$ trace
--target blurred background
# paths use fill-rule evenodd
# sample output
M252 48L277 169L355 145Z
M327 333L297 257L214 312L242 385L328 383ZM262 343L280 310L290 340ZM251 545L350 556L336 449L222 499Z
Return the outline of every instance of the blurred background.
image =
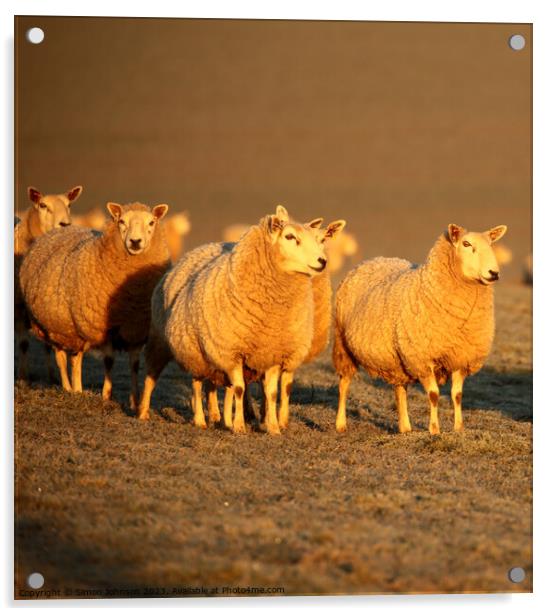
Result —
M510 24L446 24L41 17L16 17L16 213L29 207L25 188L32 184L44 193L61 192L81 183L85 190L72 211L79 215L110 200L122 202L169 203L172 212L187 211L186 250L204 242L222 239L225 229L233 224L254 223L282 202L298 220L345 218L356 242L342 268L365 256L400 256L421 263L435 239L450 221L478 231L503 223L510 228L503 242L510 255L501 278L521 281L524 263L531 250L531 26ZM45 41L36 46L26 41L25 32L36 25L45 31ZM526 36L526 48L516 53L507 41L515 32Z

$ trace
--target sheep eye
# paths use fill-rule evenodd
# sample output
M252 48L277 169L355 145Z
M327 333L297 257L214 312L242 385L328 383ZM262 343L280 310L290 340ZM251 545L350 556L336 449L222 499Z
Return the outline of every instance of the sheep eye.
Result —
M468 247L472 245L467 241L463 241L463 245L464 247Z
M123 220L121 219L119 219L118 222L119 225L123 225L125 224Z
M150 227L154 226L155 222L153 219L151 222L150 220L149 226L152 226Z
M46 209L47 207L47 205L43 203L40 203L39 206L41 209Z
M294 235L292 234L287 234L285 237L285 239L290 240L292 240L296 239Z

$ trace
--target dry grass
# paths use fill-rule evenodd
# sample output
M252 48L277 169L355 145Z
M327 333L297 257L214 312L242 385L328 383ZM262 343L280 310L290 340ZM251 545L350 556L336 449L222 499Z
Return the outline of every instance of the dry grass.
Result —
M492 356L483 372L467 381L464 400L466 432L454 434L448 396L442 395L440 417L444 434L432 438L427 432L426 398L418 387L411 388L409 403L415 432L398 436L391 390L362 376L352 384L347 434L335 434L336 380L328 356L299 371L294 391L291 428L281 437L273 438L253 428L248 436L236 436L218 428L203 432L191 426L190 383L174 365L163 376L152 402L158 411L147 425L132 418L125 404L129 387L127 365L123 357L116 362L115 387L117 402L103 405L99 392L102 378L100 363L92 358L85 362L85 385L93 391L73 396L47 384L42 352L34 348L33 384L16 386L16 594L31 571L43 572L48 589L132 589L130 595L157 595L145 587L163 587L171 595L173 587L284 587L286 594L421 592L531 591L532 583L531 503L532 441L531 292L527 287L499 286L497 294L498 332ZM523 585L510 584L506 573L511 566L524 566L528 575Z

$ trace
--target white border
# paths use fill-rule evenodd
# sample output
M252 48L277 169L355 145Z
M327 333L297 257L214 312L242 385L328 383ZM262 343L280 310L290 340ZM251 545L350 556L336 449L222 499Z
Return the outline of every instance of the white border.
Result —
M414 0L371 2L350 1L319 3L285 0L272 3L233 1L182 2L161 0L142 5L132 2L98 0L86 3L27 0L2 3L0 21L2 60L1 64L0 99L3 142L1 150L0 187L4 209L1 230L3 257L0 269L0 289L9 289L11 284L13 174L13 15L21 14L113 16L200 17L417 21L456 21L534 23L534 404L535 418L534 431L534 595L403 596L335 598L297 598L213 600L126 600L110 601L16 602L12 600L13 539L12 438L13 315L9 298L1 304L4 362L0 385L5 401L3 411L1 493L4 513L0 545L4 546L0 574L2 601L5 605L25 610L40 607L48 611L80 606L95 610L134 609L141 607L176 609L255 609L280 610L287 608L311 606L329 613L343 606L358 612L373 610L390 613L405 609L415 615L449 611L482 613L502 611L506 614L521 614L524 609L540 613L552 607L550 599L554 554L552 523L553 462L555 410L550 396L551 350L554 342L552 319L555 313L550 281L555 279L551 254L553 221L554 129L555 98L553 77L555 73L554 52L555 42L553 12L549 2L481 0L451 1Z

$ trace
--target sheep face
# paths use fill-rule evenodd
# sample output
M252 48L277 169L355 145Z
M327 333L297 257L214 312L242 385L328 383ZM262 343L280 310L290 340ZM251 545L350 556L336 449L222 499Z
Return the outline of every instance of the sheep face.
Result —
M279 204L276 209L276 214L267 217L269 234L272 246L276 256L276 261L280 269L290 274L299 273L311 276L317 275L325 269L327 261L323 245L315 235L315 230L319 228L323 219L316 219L306 225L301 224L290 221L287 210Z
M71 224L71 219L70 208L72 204L80 195L83 190L81 186L76 186L65 193L56 195L43 195L40 191L33 187L28 187L28 195L36 211L40 230L44 234L55 228L67 226Z
M137 255L146 251L149 247L158 222L164 217L168 210L167 204L161 204L149 209L142 210L130 209L125 209L122 205L115 203L108 203L107 208L116 223L125 248L130 255Z
M327 269L331 274L341 269L344 259L343 245L341 232L346 225L346 221L342 220L338 220L331 223L324 229L320 229L321 219L317 219L307 224L314 234L318 242L324 245L327 262Z
M468 232L463 228L456 225L449 225L448 232L449 239L454 247L457 260L464 278L486 285L492 284L499 279L499 265L492 244L498 240L505 234L507 227L503 225L495 227L485 232Z

